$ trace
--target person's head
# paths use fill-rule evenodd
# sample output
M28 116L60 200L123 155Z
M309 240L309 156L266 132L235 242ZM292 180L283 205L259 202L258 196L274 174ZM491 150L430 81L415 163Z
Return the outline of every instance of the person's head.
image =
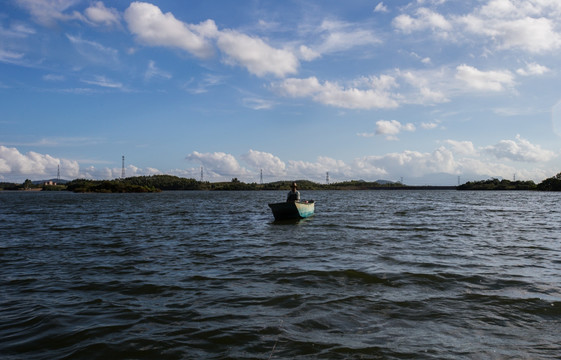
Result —
M294 191L296 191L297 187L297 183L295 182L294 181L291 185L291 189Z

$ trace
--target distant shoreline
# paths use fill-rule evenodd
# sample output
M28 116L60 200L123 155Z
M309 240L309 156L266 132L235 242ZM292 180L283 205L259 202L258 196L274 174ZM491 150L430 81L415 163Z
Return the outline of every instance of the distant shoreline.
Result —
M244 183L235 178L228 182L218 182L214 183L196 180L191 178L182 178L170 175L152 175L110 180L99 180L77 179L70 181L63 180L58 184L54 181L49 181L37 184L27 179L23 184L5 183L0 183L0 190L31 191L67 191L85 193L138 193L185 190L220 191L251 191L288 190L293 182L287 180L268 183ZM483 181L469 182L457 186L443 185L405 185L399 182L393 182L382 180L371 182L360 180L353 180L335 183L322 184L306 180L296 180L299 189L304 191L317 190L454 190L488 191L492 190L501 191L561 191L561 173L553 177L545 180L538 185L531 181L515 181L492 179Z

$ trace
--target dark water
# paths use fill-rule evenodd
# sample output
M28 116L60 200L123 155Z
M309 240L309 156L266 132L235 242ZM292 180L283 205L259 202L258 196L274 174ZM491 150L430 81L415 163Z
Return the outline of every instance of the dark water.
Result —
M274 223L266 202L282 201L286 192L170 192L155 194L91 194L0 192L0 359L462 359L548 359L561 358L561 194L530 192L385 191L335 192L303 192L303 197L317 199L315 217L296 223Z

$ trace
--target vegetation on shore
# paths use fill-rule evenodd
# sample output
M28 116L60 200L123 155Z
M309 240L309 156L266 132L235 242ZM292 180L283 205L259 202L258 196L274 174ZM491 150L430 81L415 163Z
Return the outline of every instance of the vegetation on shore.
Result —
M110 180L98 180L78 179L62 184L55 185L35 184L30 180L26 180L23 184L0 182L0 190L29 190L113 193L137 192L138 193L174 190L199 190L222 191L257 190L288 190L292 181L280 181L262 184L241 182L235 177L229 182L218 182L214 183L198 181L190 178L185 178L169 175L154 175L152 176L141 176ZM481 181L470 182L454 187L447 187L427 186L421 187L404 185L400 183L394 183L385 181L371 182L356 180L327 184L321 184L306 180L296 180L300 190L371 190L394 189L437 189L442 188L464 190L528 190L551 191L561 191L561 172L555 176L547 179L537 185L532 181L514 181L493 179Z
M550 191L561 191L561 172L556 175L547 179L536 185L533 181L514 181L493 179L473 182L468 182L457 187L458 190L527 190Z
M492 179L481 181L468 182L457 187L458 190L537 190L537 185L532 181L515 181Z

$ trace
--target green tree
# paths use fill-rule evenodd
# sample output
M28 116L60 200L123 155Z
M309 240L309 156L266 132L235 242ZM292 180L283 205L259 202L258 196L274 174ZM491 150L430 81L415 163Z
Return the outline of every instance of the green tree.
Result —
M28 179L26 179L23 184L23 188L26 189L30 189L33 185L32 181Z

